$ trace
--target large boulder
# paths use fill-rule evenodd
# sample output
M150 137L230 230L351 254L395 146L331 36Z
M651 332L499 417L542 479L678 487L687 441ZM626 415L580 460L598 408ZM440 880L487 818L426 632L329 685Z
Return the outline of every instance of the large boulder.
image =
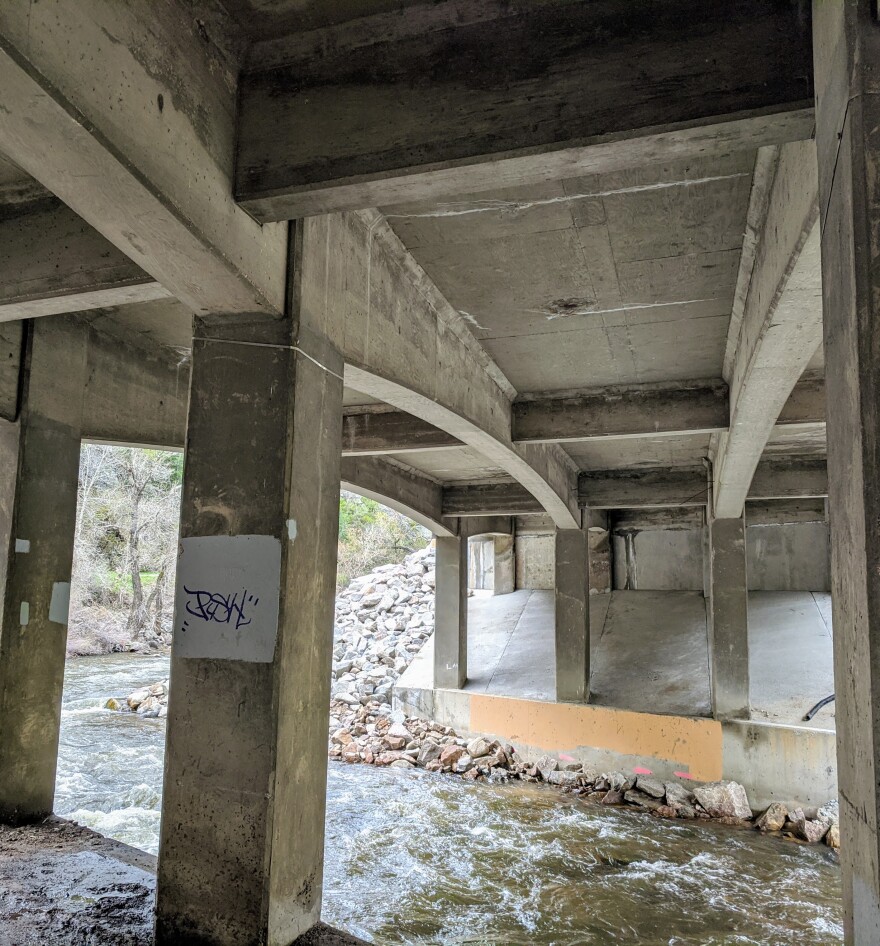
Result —
M788 817L788 809L784 804L778 803L772 803L759 817L755 823L756 828L762 831L781 831L783 828Z
M719 781L695 787L694 794L697 800L709 815L716 818L733 818L741 820L748 820L752 818L752 813L745 789L741 784L733 781Z

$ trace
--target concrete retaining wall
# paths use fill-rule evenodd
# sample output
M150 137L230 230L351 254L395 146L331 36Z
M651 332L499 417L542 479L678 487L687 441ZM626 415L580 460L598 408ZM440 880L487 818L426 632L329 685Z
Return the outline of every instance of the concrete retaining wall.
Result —
M410 715L435 719L464 736L486 734L513 745L528 759L550 754L564 762L578 761L593 771L651 772L662 779L703 782L729 778L743 783L755 811L777 800L791 806L817 807L837 796L835 732L747 721L720 722L715 720L641 713L601 706L535 701L459 690L394 688L394 708Z

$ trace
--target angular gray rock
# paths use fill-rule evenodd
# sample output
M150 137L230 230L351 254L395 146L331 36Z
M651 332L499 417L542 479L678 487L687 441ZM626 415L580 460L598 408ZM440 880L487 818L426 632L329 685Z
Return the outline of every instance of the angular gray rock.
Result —
M695 787L694 794L697 800L710 816L718 818L734 818L742 820L749 820L753 816L744 787L739 783L732 781L719 781Z

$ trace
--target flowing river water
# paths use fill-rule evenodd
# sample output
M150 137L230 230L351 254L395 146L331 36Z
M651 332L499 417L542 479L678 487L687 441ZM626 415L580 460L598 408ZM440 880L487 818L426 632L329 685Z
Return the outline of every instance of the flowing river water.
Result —
M753 831L655 819L626 810L600 808L540 786L471 784L449 776L330 763L323 919L377 944L464 944L554 946L829 946L842 943L840 873L833 854L824 846L807 847L765 838ZM56 812L154 854L158 846L165 722L102 709L105 700L167 677L167 657L114 656L69 660L66 670L56 802Z

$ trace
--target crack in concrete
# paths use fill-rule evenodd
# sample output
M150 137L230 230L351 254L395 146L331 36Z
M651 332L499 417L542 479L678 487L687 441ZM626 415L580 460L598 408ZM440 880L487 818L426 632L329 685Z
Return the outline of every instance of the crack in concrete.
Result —
M751 176L745 172L631 186L593 192L588 192L522 201L498 199L491 198L471 203L461 201L441 204L431 211L415 213L387 213L385 218L432 218L453 217L492 212L517 213L538 207L587 199L598 199L620 195L655 191L681 187L689 187Z

